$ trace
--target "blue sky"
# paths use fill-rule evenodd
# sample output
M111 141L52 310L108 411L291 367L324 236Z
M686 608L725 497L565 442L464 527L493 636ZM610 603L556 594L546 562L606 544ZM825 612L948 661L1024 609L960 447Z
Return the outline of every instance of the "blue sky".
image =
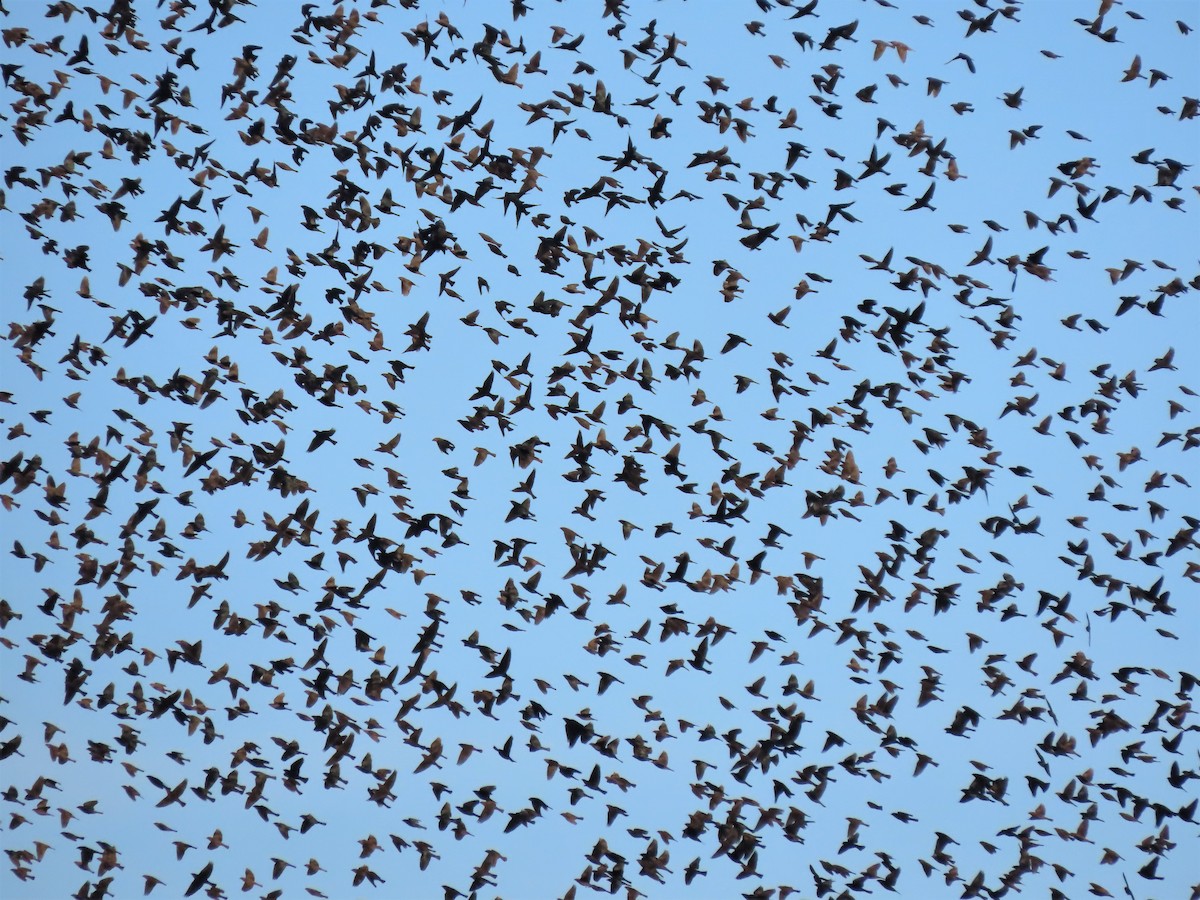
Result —
M1004 895L1182 897L1193 891L1197 746L1189 705L1195 670L1197 314L1195 4L782 4L773 2L225 4L230 14L136 2L135 13L9 0L4 18L3 280L11 296L3 379L3 671L4 897L135 896L181 896L209 862L200 890L292 897L583 897L592 889L652 897Z

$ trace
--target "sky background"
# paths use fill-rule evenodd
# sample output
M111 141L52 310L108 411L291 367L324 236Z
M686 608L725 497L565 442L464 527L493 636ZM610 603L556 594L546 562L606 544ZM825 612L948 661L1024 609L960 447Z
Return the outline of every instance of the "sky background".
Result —
M128 30L69 5L7 0L3 23L5 191L0 227L10 346L1 359L5 449L2 692L4 897L141 896L146 874L162 880L151 896L181 896L203 865L226 895L262 895L414 898L471 895L473 870L495 854L477 897L587 896L591 887L656 897L884 893L886 878L900 896L961 897L973 881L997 893L1026 850L1025 895L1176 897L1193 891L1197 744L1188 698L1196 662L1197 306L1195 3L1022 5L705 2L225 4L232 16L141 2ZM260 462L251 483L203 487L283 442L279 467L309 487L283 497ZM471 203L480 148L534 162ZM355 735L335 788L323 787L333 751L313 721L326 710ZM736 757L803 713L794 747L743 773ZM721 854L718 828L732 814L759 843L755 872ZM381 569L362 534L371 528L415 558L356 600ZM302 505L313 529L258 560L252 546ZM368 214L339 224L326 212L346 181L361 187ZM416 259L414 240L440 221L459 250ZM856 497L825 520L804 514L813 491ZM566 736L567 719L617 742L612 756ZM293 329L270 309L290 284L307 327ZM573 574L570 545L607 548L601 568ZM651 588L647 573L689 557L685 579ZM197 794L209 773L233 773L243 792ZM1009 780L1001 802L964 793L980 777ZM499 692L504 655L514 697L485 713L481 691ZM469 430L471 415L502 402L507 424ZM289 54L288 97L268 106L272 76ZM731 506L749 500L743 518L715 522L713 490ZM579 482L571 447L590 441L592 477ZM289 404L255 421L246 411L279 390ZM129 466L102 497L103 453ZM644 467L642 494L615 480L630 460ZM984 523L1034 521L1031 533L990 535ZM167 659L183 642L203 641L198 665ZM88 676L65 704L64 679L76 658ZM986 468L987 490L953 492L955 481ZM521 468L509 448L535 438L538 461ZM248 623L240 636L213 621L223 605ZM132 271L137 236L158 246L141 272ZM393 688L372 701L363 685L396 669ZM294 740L307 783L284 786ZM305 696L324 664L334 685L324 697ZM547 809L530 824L505 829L535 799ZM433 653L417 656L433 608L438 624ZM387 805L370 800L389 770L398 773ZM330 378L314 396L296 381L303 370ZM965 736L948 731L964 708L979 715ZM412 349L409 332L425 315L429 347ZM237 247L218 259L206 246L219 231ZM151 718L153 700L178 692L175 711ZM694 840L683 832L697 810L713 818ZM150 138L141 160L122 141L132 131ZM334 110L360 81L369 100ZM807 821L791 841L779 825L793 815ZM169 234L162 214L192 197ZM154 805L185 779L182 804ZM683 478L663 471L676 443ZM250 44L258 70L237 83ZM352 885L364 863L382 883ZM862 178L873 150L887 171ZM416 773L437 740L445 756ZM741 239L777 225L758 249ZM585 319L606 289L620 297ZM1100 722L1129 726L1092 741ZM479 43L495 28L494 65ZM932 185L931 209L907 210ZM232 699L222 669L247 687ZM428 513L436 530L406 535ZM617 315L640 302L641 325ZM155 321L132 340L134 315ZM277 663L270 686L251 674ZM808 436L785 469L796 431ZM302 669L324 639L324 662Z

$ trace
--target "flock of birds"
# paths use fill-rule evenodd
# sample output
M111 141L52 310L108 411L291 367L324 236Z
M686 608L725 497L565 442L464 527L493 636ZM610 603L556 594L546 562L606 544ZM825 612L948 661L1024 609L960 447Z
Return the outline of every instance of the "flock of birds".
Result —
M6 0L0 32L3 267L9 320L0 391L3 564L0 775L5 897L586 897L963 897L1198 897L1197 832L1200 532L1196 290L1196 68L1159 61L1197 58L1188 3L933 4L933 10L879 0L469 2L209 0ZM1075 77L1102 100L1059 89Z

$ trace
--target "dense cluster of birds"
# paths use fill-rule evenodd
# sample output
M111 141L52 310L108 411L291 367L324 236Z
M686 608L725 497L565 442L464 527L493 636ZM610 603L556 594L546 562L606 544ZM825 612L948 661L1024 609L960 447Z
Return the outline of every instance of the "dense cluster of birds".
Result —
M7 0L0 23L3 280L9 321L3 367L0 815L4 897L582 897L1086 897L1196 896L1200 741L1192 706L1198 685L1200 549L1197 261L1192 165L1200 108L1191 5L1162 3L912 5L884 0L305 2L231 0Z

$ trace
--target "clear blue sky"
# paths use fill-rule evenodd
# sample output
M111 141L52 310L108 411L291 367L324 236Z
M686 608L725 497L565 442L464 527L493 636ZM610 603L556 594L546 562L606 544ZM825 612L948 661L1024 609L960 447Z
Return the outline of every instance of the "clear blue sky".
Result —
M181 897L189 887L258 897L587 897L592 889L656 897L971 895L1186 897L1197 889L1195 674L1200 375L1195 165L1200 13L1191 2L986 4L667 2L129 4L130 8L5 0L0 238L10 345L0 359L4 451L0 725L4 897L119 896Z

